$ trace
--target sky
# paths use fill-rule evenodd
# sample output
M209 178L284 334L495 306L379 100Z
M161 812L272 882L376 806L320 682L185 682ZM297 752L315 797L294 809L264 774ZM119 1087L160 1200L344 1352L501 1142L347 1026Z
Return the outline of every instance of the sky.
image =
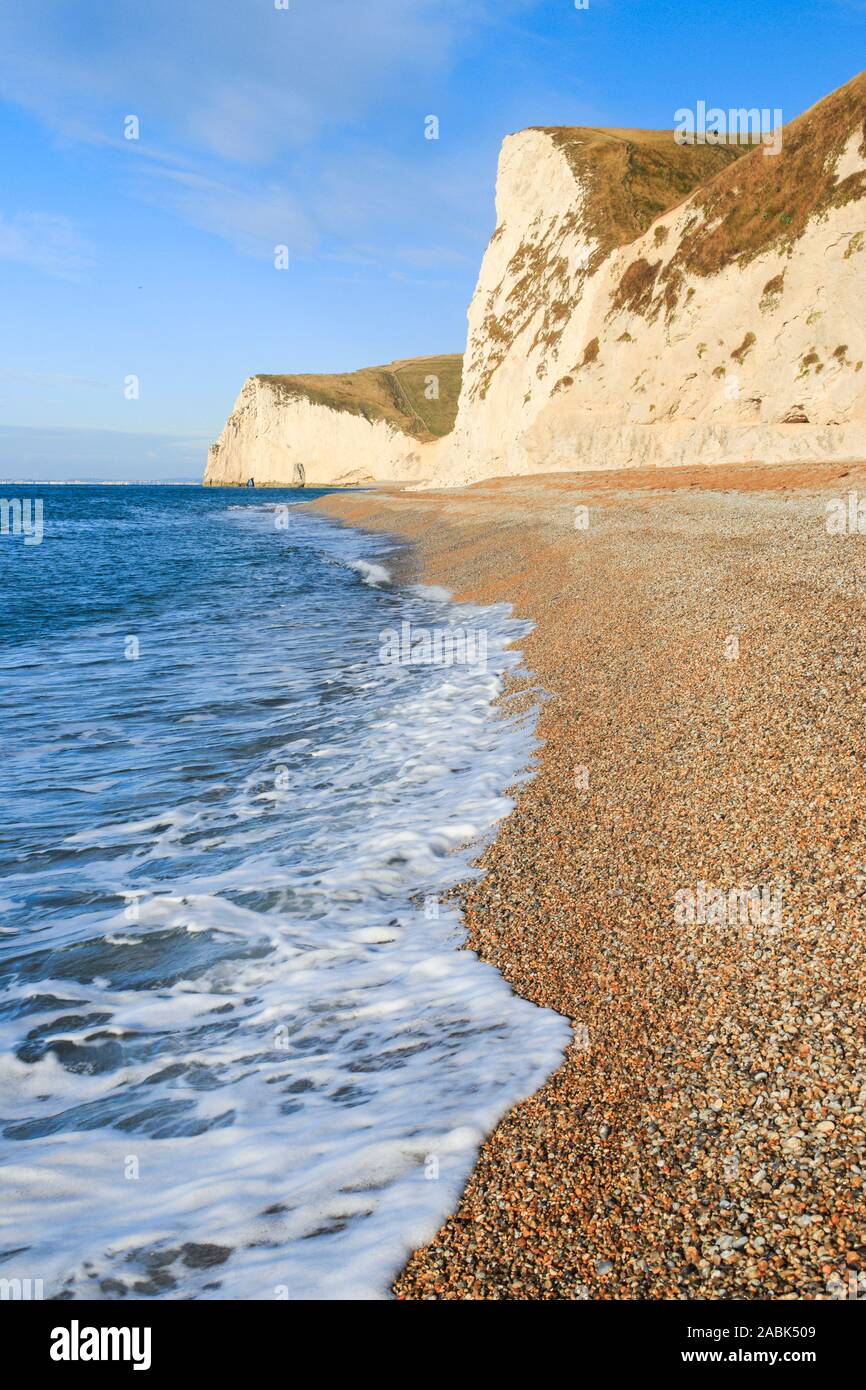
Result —
M496 162L503 136L528 125L673 126L675 110L696 105L781 108L787 122L866 66L866 0L767 0L698 7L663 0L525 0L79 0L30 0L0 8L0 475L4 479L196 479L247 375L345 371L402 357L463 350L466 312L486 242L493 229ZM438 139L427 139L431 115L438 119Z

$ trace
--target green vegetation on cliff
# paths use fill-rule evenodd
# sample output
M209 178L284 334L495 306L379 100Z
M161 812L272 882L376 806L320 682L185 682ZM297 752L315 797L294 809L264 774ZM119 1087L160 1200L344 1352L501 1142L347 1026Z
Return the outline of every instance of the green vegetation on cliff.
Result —
M461 384L462 357L459 353L396 361L343 374L259 375L258 380L269 384L284 398L304 397L316 405L363 416L372 421L385 421L406 434L421 440L444 436L453 427Z

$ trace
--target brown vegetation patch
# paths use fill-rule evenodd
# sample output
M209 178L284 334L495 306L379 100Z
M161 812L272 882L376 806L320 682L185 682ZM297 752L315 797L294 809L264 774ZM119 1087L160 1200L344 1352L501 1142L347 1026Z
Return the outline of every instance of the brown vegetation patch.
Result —
M733 350L729 356L741 366L756 341L756 337L754 333L750 331L745 334L743 341L739 347Z
M626 269L612 300L614 310L625 309L637 314L644 314L651 301L654 287L662 264L660 260L653 265L643 258L639 258Z
M776 309L784 287L784 271L769 280L764 287L759 305L762 312L767 312Z
M586 366L594 362L598 359L600 350L598 337L595 337L586 345L581 362L572 370L577 371Z
M669 278L666 283L663 298L666 321L670 321L678 304L680 291L683 283L683 277L678 273ZM690 288L687 299L693 295L694 291Z
M816 373L820 373L823 369L819 356L816 351L813 349L802 356L798 376L802 376L807 375L810 370L814 369Z

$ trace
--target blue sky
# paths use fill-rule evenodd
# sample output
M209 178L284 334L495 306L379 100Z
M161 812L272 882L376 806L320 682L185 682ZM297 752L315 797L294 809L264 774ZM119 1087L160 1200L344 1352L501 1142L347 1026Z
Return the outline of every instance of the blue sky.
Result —
M498 148L505 133L533 124L671 127L676 108L695 105L781 107L788 121L866 65L866 0L742 3L695 7L666 0L591 0L583 11L570 0L290 0L286 11L270 0L74 0L28 0L0 11L0 477L196 477L245 377L254 372L335 371L464 346L465 312L492 222ZM274 246L289 246L289 270L274 269ZM425 117L439 118L440 139L424 139ZM126 116L139 118L139 140L123 138ZM139 399L126 399L124 383L131 374L139 378Z

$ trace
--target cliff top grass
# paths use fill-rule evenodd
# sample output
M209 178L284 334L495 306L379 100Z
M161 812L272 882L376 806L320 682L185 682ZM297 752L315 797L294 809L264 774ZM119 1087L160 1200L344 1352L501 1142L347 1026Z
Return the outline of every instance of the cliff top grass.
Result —
M371 421L384 421L406 434L423 441L443 436L452 429L456 415L462 375L462 354L445 354L434 356L400 360L343 374L258 375L257 380L268 383L286 398L303 397L317 405L362 416Z
M718 174L747 153L747 145L677 144L672 130L609 129L582 127L538 127L564 152L575 175L587 185L586 222L600 245L602 256L642 235L656 218L681 203L701 184Z
M772 248L783 250L800 236L812 218L866 196L866 171L857 171L840 178L834 168L853 135L858 154L866 158L866 71L835 91L783 128L780 154L766 157L760 147L753 148L735 168L726 168L698 192L691 203L696 215L693 224L687 228L673 261L665 268L665 279L680 273L713 274L734 262L744 265Z
M856 168L856 159L836 172L840 156L846 151L866 160L866 73L861 73L783 128L779 152L767 155L760 146L753 147L732 167L726 167L695 190L689 202L689 216L673 256L664 265L641 258L626 267L613 299L614 306L654 318L664 308L667 317L675 312L686 276L711 276L733 264L743 267L767 251L785 255L813 219L866 197L866 170ZM783 273L772 278L765 287L764 299L782 290Z

